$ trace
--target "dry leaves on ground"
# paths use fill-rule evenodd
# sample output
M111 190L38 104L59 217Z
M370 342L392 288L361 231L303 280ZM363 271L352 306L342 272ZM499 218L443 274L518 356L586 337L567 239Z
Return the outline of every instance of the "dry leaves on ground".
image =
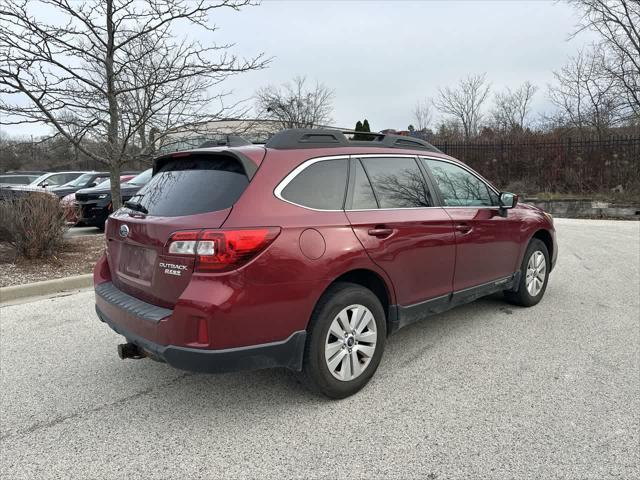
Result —
M0 243L0 287L3 287L59 278L74 275L91 273L104 248L103 235L90 235L66 239L62 252L58 255L45 259L39 259L29 260L21 258L16 258L16 254L12 247L5 243Z

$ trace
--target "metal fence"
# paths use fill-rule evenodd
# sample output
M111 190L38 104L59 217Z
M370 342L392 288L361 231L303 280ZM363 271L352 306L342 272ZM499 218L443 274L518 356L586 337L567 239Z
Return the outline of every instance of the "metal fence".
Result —
M463 161L501 188L516 183L523 183L529 192L544 191L564 193L583 193L606 192L621 186L624 191L640 192L640 138L616 136L602 139L508 142L494 143L486 142L458 143L433 143L442 151L458 159Z

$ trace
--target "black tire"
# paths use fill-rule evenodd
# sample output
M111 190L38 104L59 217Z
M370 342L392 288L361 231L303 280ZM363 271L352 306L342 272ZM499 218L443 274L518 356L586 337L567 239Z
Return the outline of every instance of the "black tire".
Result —
M548 250L545 244L540 240L534 237L530 242L524 255L520 270L520 276L517 291L505 291L505 297L511 303L525 307L530 307L535 305L540 302L546 290L548 282L551 264ZM527 266L530 259L536 252L541 252L544 256L546 271L542 287L535 296L530 294L526 287Z
M374 293L360 285L344 282L340 282L331 286L323 295L315 307L310 320L303 361L302 380L311 390L335 399L345 398L356 393L366 385L377 369L384 351L386 336L386 320L385 313L380 301ZM339 380L332 375L325 359L325 344L331 325L334 320L343 309L355 304L365 306L373 314L377 336L374 351L368 364L359 376L349 381Z

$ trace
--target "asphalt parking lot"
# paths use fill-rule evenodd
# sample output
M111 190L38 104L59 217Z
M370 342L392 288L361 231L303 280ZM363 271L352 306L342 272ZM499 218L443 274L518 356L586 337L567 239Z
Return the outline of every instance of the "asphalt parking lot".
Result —
M530 310L507 305L498 297L484 299L408 327L392 336L377 374L366 389L347 400L331 401L312 396L286 371L265 371L211 376L177 371L149 360L121 361L115 353L120 338L96 320L90 291L0 308L1 384L0 477L5 478L415 478L505 478L628 479L640 477L640 222L557 220L560 256L543 302Z

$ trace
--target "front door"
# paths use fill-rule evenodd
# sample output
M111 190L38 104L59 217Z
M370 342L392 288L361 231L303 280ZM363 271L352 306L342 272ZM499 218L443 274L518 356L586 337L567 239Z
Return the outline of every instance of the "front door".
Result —
M520 249L517 224L519 221L516 215L500 216L498 205L498 194L480 178L462 166L448 161L431 159L421 159L428 168L440 192L444 208L453 222L456 240L456 264L453 285L454 292L502 279L511 275L517 270L517 261Z
M394 284L398 305L405 307L451 293L455 258L455 239L451 219L442 208L435 207L428 185L418 166L416 158L408 156L364 156L358 159L352 159L351 178L346 214L356 235L373 261L388 274Z

